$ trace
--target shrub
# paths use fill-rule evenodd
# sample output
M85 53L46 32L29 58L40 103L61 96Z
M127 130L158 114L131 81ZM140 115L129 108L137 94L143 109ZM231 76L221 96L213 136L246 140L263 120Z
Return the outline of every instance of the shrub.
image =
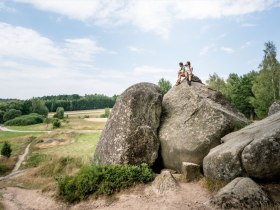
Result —
M125 165L115 165L95 166L95 165L83 167L75 176L68 176L62 177L58 179L58 194L67 201L70 202L79 201L86 198L91 194L100 195L110 195L116 192L129 187L137 183L146 183L151 181L154 179L155 175L151 169L145 164L139 166Z
M9 120L13 119L21 115L22 114L20 110L12 109L11 109L6 112L5 113L3 116L3 121L5 122Z
M109 108L105 108L104 114L101 115L102 118L108 118L110 114L110 109Z
M44 117L36 113L32 113L28 115L23 115L15 118L6 122L5 121L5 125L14 126L20 126L31 125L41 123L44 121Z
M1 110L0 111L0 123L3 123L4 121L3 117L5 112Z
M4 144L1 150L1 155L7 157L8 159L11 155L11 151L12 152L11 146L8 142L4 142Z
M52 123L53 127L53 128L57 128L61 127L61 123L59 119L55 118Z
M56 110L56 114L53 116L59 119L63 119L64 117L64 108L62 107L58 107Z

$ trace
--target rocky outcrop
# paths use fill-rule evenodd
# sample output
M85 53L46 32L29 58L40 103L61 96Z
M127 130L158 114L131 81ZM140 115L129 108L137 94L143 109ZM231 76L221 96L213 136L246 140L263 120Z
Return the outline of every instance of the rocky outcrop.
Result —
M203 166L204 175L209 178L224 180L231 180L239 176L247 176L259 179L267 180L280 178L280 112L279 112L261 121L256 122L236 132L229 134L221 139L224 143L212 149L204 159Z
M161 194L168 192L175 191L179 188L179 186L177 182L173 176L170 171L166 170L163 170L160 175L158 175L155 179L152 184L153 190L158 193Z
M202 165L203 158L207 155L210 149L220 144L220 138L232 131L237 124L243 124L247 123L247 119L241 114L236 111L228 102L222 94L209 88L203 84L196 82L192 82L192 86L188 86L187 82L183 81L180 85L174 87L163 97L163 109L162 120L159 132L159 136L161 144L161 154L163 161L164 167L180 171L181 171L182 162L191 162L197 164Z
M277 101L275 102L271 105L269 109L268 116L270 116L280 111L280 101Z
M254 181L249 178L242 178L240 177L235 179L223 188L212 198L210 200L209 204L216 209L260 209L263 207L268 207L271 203L267 195Z
M100 138L94 156L93 162L96 164L137 164L146 163L151 166L155 161L158 155L159 141L157 134L157 130L159 126L162 106L162 93L158 86L150 83L139 83L128 88L119 98L114 106Z

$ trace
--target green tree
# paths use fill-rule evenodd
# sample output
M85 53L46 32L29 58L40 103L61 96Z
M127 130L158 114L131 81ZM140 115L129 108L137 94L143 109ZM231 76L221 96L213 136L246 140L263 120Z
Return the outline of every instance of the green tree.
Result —
M62 107L58 107L56 110L56 117L60 119L63 119L64 117L64 108Z
M253 71L249 73L242 76L234 83L230 86L231 88L230 100L233 105L242 113L247 117L253 119L255 115L255 113L253 105L251 104L251 100L254 99L254 95L252 91L253 81L254 81L257 74L257 73Z
M108 118L110 114L110 109L109 108L105 108L104 114L101 115L102 118Z
M52 123L53 124L53 128L57 128L61 127L61 123L59 119L55 118L54 119Z
M265 43L264 57L259 67L260 71L258 76L256 78L253 83L252 91L255 96L251 101L251 102L255 109L255 111L259 118L263 118L267 116L268 110L272 103L280 98L280 66L278 61L276 57L277 57L276 48L272 41Z
M171 82L167 80L166 80L163 78L161 78L158 82L158 86L159 86L163 93L164 94L166 94L172 87Z
M11 151L12 152L11 146L8 142L4 142L4 144L1 150L1 155L7 157L8 159L11 155Z
M212 74L214 75L209 75L209 79L206 82L207 85L211 88L215 90L220 91L223 95L227 96L227 90L226 83L223 78L219 77L220 76L216 73Z
M4 121L3 116L4 118L4 114L5 112L4 111L0 110L0 123L3 123Z
M3 116L3 118L4 122L5 122L9 120L13 119L21 115L22 114L20 110L13 109L9 109L8 112L7 110Z
M46 117L47 117L49 111L45 104L45 102L39 99L33 98L31 101L32 106L31 108L31 112L36 113L37 113Z

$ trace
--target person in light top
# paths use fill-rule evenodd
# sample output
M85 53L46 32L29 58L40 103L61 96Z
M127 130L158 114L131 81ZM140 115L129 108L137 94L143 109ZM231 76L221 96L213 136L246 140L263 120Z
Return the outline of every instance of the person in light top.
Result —
M186 76L185 66L184 66L182 62L179 63L180 70L178 72L178 79L176 83L176 86L180 84L181 84L181 78Z
M193 66L192 68L191 65L190 61L187 61L187 62L185 66L185 76L187 80L189 85L191 85L191 79L193 70Z

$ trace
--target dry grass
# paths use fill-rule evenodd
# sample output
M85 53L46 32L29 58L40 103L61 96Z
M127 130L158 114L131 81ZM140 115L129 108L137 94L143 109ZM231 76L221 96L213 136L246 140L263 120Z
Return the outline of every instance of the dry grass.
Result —
M211 194L215 193L228 184L228 181L215 180L209 179L205 177L203 177L203 178L199 180L199 183L210 191L209 192L213 193Z

